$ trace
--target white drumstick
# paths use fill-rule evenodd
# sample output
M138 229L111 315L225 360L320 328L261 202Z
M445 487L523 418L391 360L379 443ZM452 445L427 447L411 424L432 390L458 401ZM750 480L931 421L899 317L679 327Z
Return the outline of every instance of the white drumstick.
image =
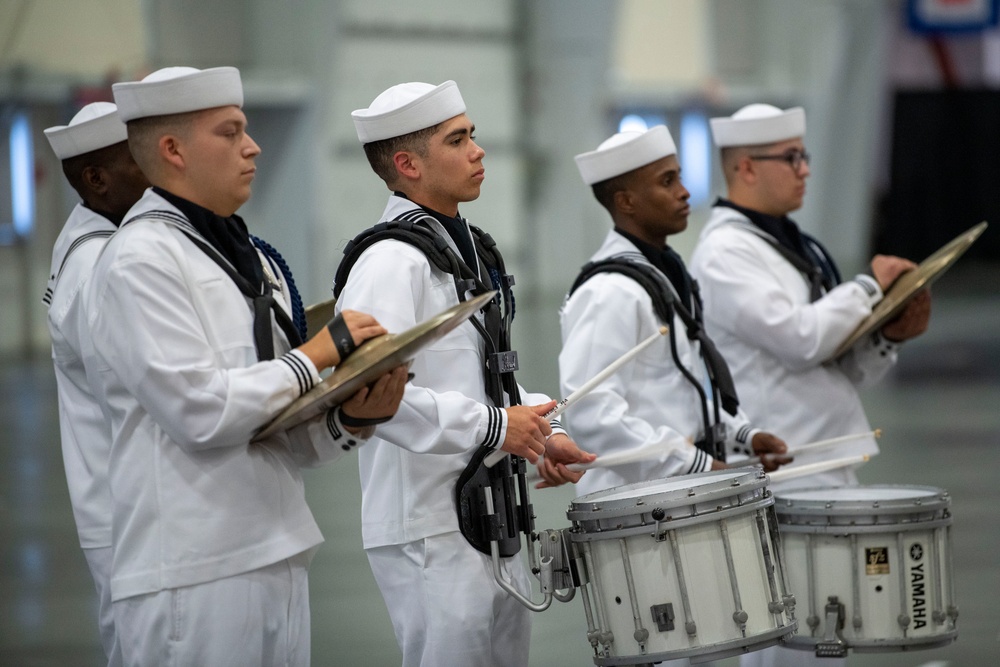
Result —
M774 472L768 473L768 477L771 483L785 481L791 479L816 473L824 472L838 468L867 462L874 454L848 457L798 466L788 467L784 467Z
M610 453L600 456L590 463L576 463L566 465L567 469L577 472L600 467L610 467L639 462L661 459L668 453L660 444L648 444L622 451Z
M666 454L662 446L648 444L622 451L606 454L599 457L590 463L570 464L566 466L570 471L578 472L601 467L611 467L638 462L645 462L660 459ZM804 445L789 449L788 455L794 454L813 449L820 449L842 442L867 436L881 437L881 429L872 431L833 438ZM753 458L732 462L733 466L745 466L754 465L760 463L760 457Z
M624 354L568 396L557 403L553 409L542 416L550 421L559 415L566 409L610 377L624 365L633 359L670 330L665 326L661 326L658 331ZM486 467L491 467L508 455L506 451L497 450L488 455L485 460Z
M882 432L880 428L872 431L863 432L831 438L793 447L789 447L785 454L773 453L766 454L766 456L777 456L794 455L808 451L823 449L844 442L867 437L872 436L877 439L881 437ZM758 464L761 460L761 456L755 456L743 460L735 461L734 464L741 466Z

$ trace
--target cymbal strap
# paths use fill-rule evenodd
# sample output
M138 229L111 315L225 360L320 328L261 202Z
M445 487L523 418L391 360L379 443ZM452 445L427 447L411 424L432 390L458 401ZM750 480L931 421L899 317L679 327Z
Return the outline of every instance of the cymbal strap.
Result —
M344 320L342 314L338 314L327 324L327 328L340 357L341 363L347 359L357 348L349 329Z

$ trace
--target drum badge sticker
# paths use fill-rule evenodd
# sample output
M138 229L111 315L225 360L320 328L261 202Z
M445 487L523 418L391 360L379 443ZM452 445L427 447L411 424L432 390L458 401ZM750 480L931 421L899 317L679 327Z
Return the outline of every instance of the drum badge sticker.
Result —
M890 573L888 551L888 547L865 548L866 562L866 575L881 575Z
M915 630L925 627L927 623L927 600L925 586L926 575L923 561L924 551L923 545L919 543L913 543L908 551L912 562L910 566L910 580L912 605L911 610Z

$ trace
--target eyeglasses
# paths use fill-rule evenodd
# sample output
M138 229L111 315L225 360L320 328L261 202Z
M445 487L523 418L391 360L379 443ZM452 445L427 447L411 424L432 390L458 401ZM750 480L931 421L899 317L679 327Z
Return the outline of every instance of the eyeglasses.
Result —
M778 160L783 161L789 164L793 171L798 172L803 164L808 166L810 159L810 154L803 150L793 149L780 154L750 156L750 160Z

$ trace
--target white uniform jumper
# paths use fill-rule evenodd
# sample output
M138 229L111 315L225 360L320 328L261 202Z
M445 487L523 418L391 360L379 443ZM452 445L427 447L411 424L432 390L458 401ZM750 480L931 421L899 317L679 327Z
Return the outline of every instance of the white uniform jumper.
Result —
M270 317L277 359L257 362L251 308L231 278L182 231L197 234L178 209L150 188L134 207L97 262L87 294L94 348L83 359L110 416L112 441L109 475L113 504L114 558L111 583L116 619L126 619L131 636L121 638L127 664L271 664L270 659L309 664L308 593L304 591L306 554L323 540L306 502L299 468L332 460L359 443L343 431L333 412L259 443L250 443L256 431L320 380L315 367L300 351L290 351L285 335ZM284 598L247 598L230 583L208 584L257 571L279 564L277 590L291 590ZM264 266L278 302L287 312L290 299L287 282L274 265ZM272 624L283 623L272 636Z
M423 350L412 362L414 377L392 422L377 426L375 435L359 453L362 494L362 527L364 546L390 614L403 655L403 665L527 665L530 625L527 611L493 581L489 558L472 548L459 532L455 498L455 484L474 451L481 445L495 447L504 441L507 414L487 398L483 376L484 344L473 325L468 321ZM459 303L453 276L434 267L420 250L399 240L381 240L370 247L356 260L336 307L370 312L391 332L401 332ZM391 221L408 212L423 210L408 199L392 195L380 221ZM528 594L528 580L520 558L505 559L504 570L522 592ZM429 226L459 252L442 225L433 219ZM548 402L545 395L523 393L524 405Z
M54 245L50 277L43 301L48 305L48 322L58 394L60 436L65 470L76 527L97 590L99 603L99 622L102 644L112 666L121 662L112 616L110 586L111 552L111 499L107 481L110 434L99 404L88 383L81 353L81 339L90 337L83 300L84 288L98 256L110 236L118 229L111 221L79 203L72 211Z
M699 282L704 302L706 328L730 363L743 407L751 418L765 424L792 446L871 430L858 394L858 387L875 382L883 376L896 360L896 346L878 336L866 337L840 358L830 362L831 355L883 296L876 281L865 274L836 286L810 303L810 286L803 274L778 253L746 216L727 206L715 206L695 248L690 271ZM837 447L799 455L790 467L828 459L878 452L874 437L866 437ZM775 490L794 487L857 484L854 468L846 467L773 485Z
M624 484L710 470L713 458L693 444L704 435L702 403L699 393L675 366L671 353L669 335L675 336L679 361L705 386L711 415L712 407L708 379L697 341L690 341L679 315L669 325L673 330L578 402L563 418L564 425L582 448L600 456L654 445L661 453L658 459L590 470L575 486L583 494ZM562 396L569 395L619 357L658 330L662 324L656 315L650 295L633 279L616 273L600 273L585 281L568 299L561 310L562 348L559 359ZM720 409L720 419L727 427L727 450L744 450L757 431L741 411L734 417ZM649 265L648 261L631 241L612 229L591 262L618 256Z

